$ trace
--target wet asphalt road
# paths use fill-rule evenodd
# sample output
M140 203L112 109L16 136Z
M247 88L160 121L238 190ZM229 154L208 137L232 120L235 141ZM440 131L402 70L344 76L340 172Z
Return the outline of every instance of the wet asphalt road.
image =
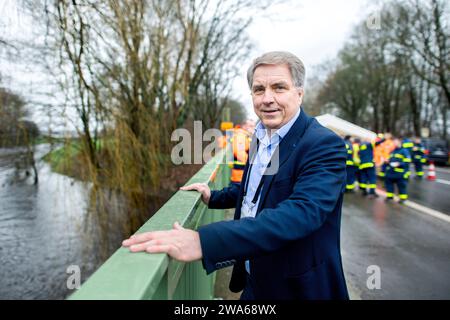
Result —
M412 173L408 185L409 199L414 202L427 207L441 212L450 215L450 167L436 167L436 181L428 181L426 177L428 171L425 169L425 177L421 180L415 179L414 169L412 169ZM378 180L378 187L385 190L383 180Z
M385 204L383 197L373 200L364 198L358 194L345 195L343 211L341 234L341 244L344 268L347 282L353 298L362 299L450 299L450 223L441 220L397 203ZM368 277L367 268L372 265L379 266L381 273L381 288L369 290L366 284ZM440 200L444 203L450 204L448 192L446 198Z

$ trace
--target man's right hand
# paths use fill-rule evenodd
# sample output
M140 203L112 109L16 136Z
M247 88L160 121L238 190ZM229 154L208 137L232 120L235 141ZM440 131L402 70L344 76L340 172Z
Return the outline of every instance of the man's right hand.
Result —
M207 206L208 204L210 199L211 193L211 191L208 185L204 183L195 183L193 184L179 188L181 189L179 190L188 191L194 190L200 192L202 195L202 200Z

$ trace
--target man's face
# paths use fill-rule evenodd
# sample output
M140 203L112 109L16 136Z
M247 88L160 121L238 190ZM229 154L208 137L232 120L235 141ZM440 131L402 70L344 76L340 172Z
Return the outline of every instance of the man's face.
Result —
M278 129L291 120L298 110L301 104L303 96L303 90L295 87L293 81L290 71L287 65L262 65L257 67L253 75L252 94L253 103L255 112L267 129Z

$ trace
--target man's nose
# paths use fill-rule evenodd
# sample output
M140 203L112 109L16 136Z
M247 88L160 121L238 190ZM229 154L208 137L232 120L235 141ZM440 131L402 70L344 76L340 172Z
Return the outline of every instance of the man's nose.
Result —
M263 103L266 104L270 104L274 102L274 96L272 91L270 90L266 90L264 93L263 99Z

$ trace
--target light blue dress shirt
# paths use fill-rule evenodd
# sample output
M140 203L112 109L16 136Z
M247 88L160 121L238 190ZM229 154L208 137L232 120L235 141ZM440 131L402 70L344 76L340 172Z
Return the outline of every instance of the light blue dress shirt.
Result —
M270 138L269 137L268 131L260 121L255 128L255 136L259 142L258 150L250 170L247 180L248 180L246 194L243 200L241 210L241 218L255 218L260 198L261 191L255 204L252 201L254 197L263 175L270 161L273 154L280 142L289 131L299 116L300 114L300 107L295 116L286 124L272 134ZM245 266L248 273L250 273L249 260L245 261Z

